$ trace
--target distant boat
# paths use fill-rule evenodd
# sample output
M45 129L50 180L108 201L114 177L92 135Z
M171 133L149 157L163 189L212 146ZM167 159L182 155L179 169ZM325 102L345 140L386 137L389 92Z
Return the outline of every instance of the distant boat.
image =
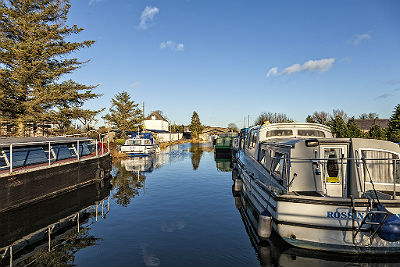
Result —
M158 144L154 138L153 134L151 133L135 133L131 135L131 138L126 140L124 145L121 146L120 151L128 154L131 156L143 156L150 155L159 151L160 150Z

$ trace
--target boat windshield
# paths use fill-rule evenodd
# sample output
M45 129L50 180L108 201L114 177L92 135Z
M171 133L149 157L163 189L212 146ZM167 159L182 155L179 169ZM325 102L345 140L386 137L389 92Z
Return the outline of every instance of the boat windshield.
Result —
M125 145L134 145L135 144L135 140L127 140L125 143Z
M396 183L400 185L400 164L399 155L395 153L386 151L374 150L370 150L366 149L361 151L362 159L365 159L364 169L364 174L367 180L369 180L370 176L374 183L389 183L393 184L395 178Z
M284 136L291 136L293 135L293 131L292 130L284 129L285 130L281 129L283 130L271 130L266 132L266 137Z
M298 134L299 136L310 137L325 137L325 133L323 131L317 130L304 129L300 129L298 130Z

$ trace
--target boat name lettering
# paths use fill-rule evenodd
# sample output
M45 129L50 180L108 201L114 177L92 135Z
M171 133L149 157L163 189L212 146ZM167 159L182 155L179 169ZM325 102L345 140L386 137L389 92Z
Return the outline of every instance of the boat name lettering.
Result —
M353 215L353 213L352 212L342 211L343 212L335 211L327 211L327 218L340 219L352 219ZM365 212L363 212L357 211L356 214L355 219L360 219L362 220L365 216ZM400 214L395 214L396 216L400 218Z

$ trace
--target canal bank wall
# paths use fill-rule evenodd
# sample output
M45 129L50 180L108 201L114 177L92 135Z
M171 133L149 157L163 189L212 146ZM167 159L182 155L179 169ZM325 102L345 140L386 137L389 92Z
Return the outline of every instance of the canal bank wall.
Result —
M59 162L48 165L22 169L12 173L4 173L0 174L0 212L6 211L26 205L34 203L47 198L53 197L59 194L69 192L78 188L97 182L101 187L104 178L109 175L111 168L111 158L109 152L107 154L82 158L78 160L71 160L63 162Z

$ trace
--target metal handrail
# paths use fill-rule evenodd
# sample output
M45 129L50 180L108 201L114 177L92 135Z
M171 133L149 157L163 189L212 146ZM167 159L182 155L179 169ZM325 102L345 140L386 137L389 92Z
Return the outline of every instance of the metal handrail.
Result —
M51 154L55 154L53 153L51 145L63 143L65 144L66 140L51 140L47 141L38 141L28 142L10 143L8 147L9 152L9 160L6 156L6 160L7 166L1 167L0 168L0 169L9 168L9 172L12 173L13 171L13 148L16 146L31 145L35 146L40 145L48 145L48 165L51 165L52 160L51 155ZM80 147L79 143L82 142L91 141L91 142L95 141L96 157L99 153L98 148L98 139L87 138L86 139L74 140L68 140L67 144L74 144L76 141L76 150L74 145L73 145L76 156L78 161L80 160ZM104 145L101 146L101 155L107 154L110 153L109 148L109 140L108 143L108 148L106 154L104 150ZM104 143L104 139L101 139L102 143L103 145ZM2 150L6 149L7 147L3 146Z

